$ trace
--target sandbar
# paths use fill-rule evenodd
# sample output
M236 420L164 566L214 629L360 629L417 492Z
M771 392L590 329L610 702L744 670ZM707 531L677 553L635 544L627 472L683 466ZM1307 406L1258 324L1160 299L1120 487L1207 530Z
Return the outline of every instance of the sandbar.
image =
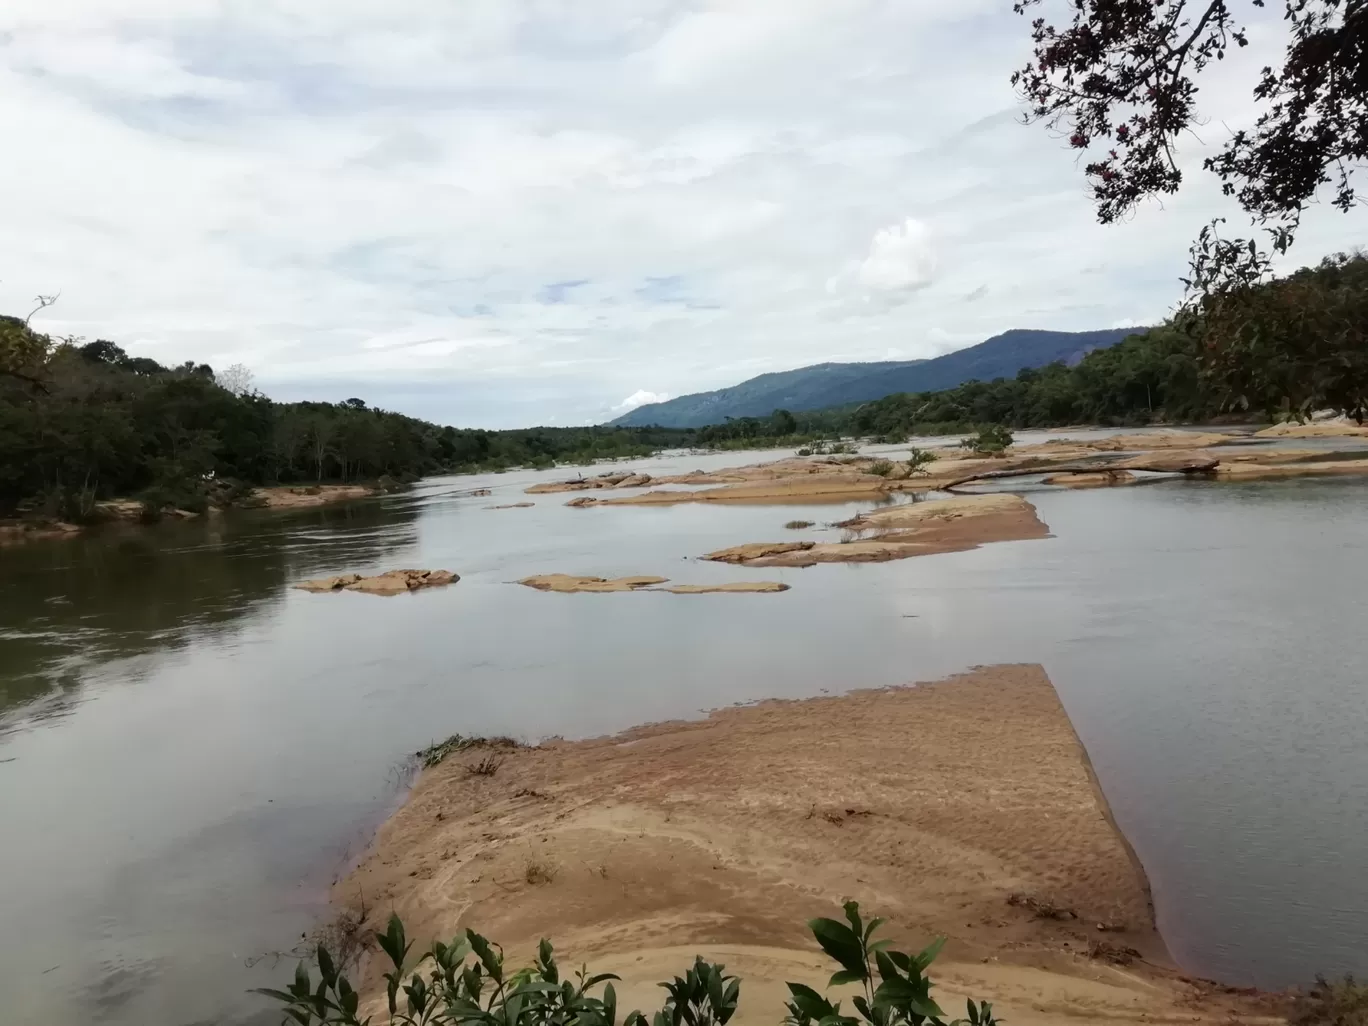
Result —
M552 938L565 964L619 973L619 1008L659 1008L658 981L686 968L695 953L722 961L743 979L736 1025L779 1023L786 979L824 987L832 968L803 925L853 897L867 913L891 917L887 935L918 947L940 934L950 941L932 971L938 999L952 1016L966 994L991 999L999 1016L1015 1026L1061 1026L1086 1022L1221 1022L1248 1003L1167 970L1142 870L1112 822L1071 724L1041 666L986 667L936 683L725 709L698 721L661 723L607 738L508 750L494 776L472 774L480 751L456 753L422 774L407 802L381 829L369 854L333 892L336 902L356 910L363 897L370 929L397 911L419 946L469 925L501 943L514 961L528 959L540 937ZM1089 955L1100 938L1143 956L1122 968ZM383 985L374 959L363 976L371 1008ZM1056 907L1063 918L1039 918L1031 903Z

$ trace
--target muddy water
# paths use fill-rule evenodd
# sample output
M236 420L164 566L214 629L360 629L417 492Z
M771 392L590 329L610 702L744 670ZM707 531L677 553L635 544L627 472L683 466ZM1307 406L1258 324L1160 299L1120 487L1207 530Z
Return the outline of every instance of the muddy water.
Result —
M411 494L293 515L249 514L0 551L0 910L0 986L9 1023L165 1024L275 1021L245 989L277 982L292 963L278 960L321 913L326 886L396 800L407 754L448 732L582 736L760 697L797 696L932 677L984 662L1044 663L1089 749L1111 803L1153 880L1162 928L1175 955L1192 971L1273 986L1368 965L1368 880L1359 869L1368 843L1368 653L1363 586L1368 566L1368 482L1324 480L1235 485L1174 483L1092 492L1031 491L1055 538L880 565L756 571L697 562L692 557L723 545L804 535L782 529L789 519L834 522L858 506L564 508L564 496L539 496L535 508L490 511L545 474L431 480ZM782 595L548 595L506 583L527 574L661 574L683 583L766 577L794 585ZM398 566L448 567L464 577L454 588L392 598L291 592L287 584L308 575ZM671 460L671 470L737 464L746 455ZM462 494L486 484L493 497Z

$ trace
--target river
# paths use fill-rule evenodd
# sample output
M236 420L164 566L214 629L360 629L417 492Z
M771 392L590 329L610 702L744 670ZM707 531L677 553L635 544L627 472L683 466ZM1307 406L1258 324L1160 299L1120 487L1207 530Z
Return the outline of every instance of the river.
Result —
M937 677L981 663L1041 662L1049 672L1090 754L1117 819L1148 870L1167 944L1185 969L1236 983L1280 986L1368 966L1368 881L1359 864L1368 844L1368 631L1368 480L1316 479L1240 484L1182 482L1078 492L1023 486L1055 537L883 564L745 572L794 585L782 595L545 594L508 583L532 573L661 574L682 583L737 579L736 569L691 558L737 542L783 539L786 520L835 521L856 511L854 505L564 508L564 496L539 496L533 509L487 510L564 471L434 479L403 495L290 514L254 512L0 549L0 878L0 985L7 1024L94 1022L146 1026L277 1021L246 988L277 984L294 966L287 952L325 911L326 890L401 796L411 753L451 733L582 737L765 697L795 697ZM302 577L405 566L451 568L463 577L457 586L393 598L289 590ZM738 454L636 461L647 472L730 466L765 456Z

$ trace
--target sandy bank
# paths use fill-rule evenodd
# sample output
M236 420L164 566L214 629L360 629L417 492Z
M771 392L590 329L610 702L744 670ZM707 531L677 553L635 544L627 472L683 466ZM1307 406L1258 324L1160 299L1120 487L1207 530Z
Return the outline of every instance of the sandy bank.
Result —
M1120 470L1104 470L1091 473L1065 474L1055 474L1044 477L1042 483L1076 489L1114 486L1132 484L1138 479L1128 470Z
M1360 425L1348 418L1337 418L1330 420L1301 424L1293 422L1284 422L1262 429L1255 433L1258 437L1294 438L1343 437L1368 437L1368 425Z
M803 567L832 562L880 562L929 554L968 550L990 542L1049 537L1048 527L1038 519L1034 505L1019 496L1002 493L903 504L858 516L839 525L855 533L854 537L842 542L822 543L807 541L749 543L705 554L704 559L752 567ZM859 536L864 532L877 532L871 537Z
M363 892L372 928L396 910L420 944L471 925L504 944L512 958L527 958L539 937L551 936L566 962L622 974L621 1007L659 1007L657 981L685 968L694 953L721 960L744 979L736 1023L780 1023L784 979L823 984L832 969L802 924L854 897L867 912L891 916L889 935L916 945L944 933L950 941L933 974L947 1011L963 993L991 998L1000 1016L1015 1025L1096 1022L1217 1022L1231 1008L1218 996L1141 961L1121 968L1087 957L1097 938L1162 959L1144 880L1105 811L1067 717L1041 668L1003 665L925 686L726 709L697 722L659 724L610 738L509 751L493 777L470 773L481 752L459 753L424 773L405 806L381 829L371 852L334 894L350 906ZM1042 919L1007 899L1014 893L1053 903L1078 918ZM376 994L378 966L370 966L366 991Z
M752 582L733 582L714 584L660 586L668 584L668 578L653 576L635 576L613 579L562 574L550 574L524 578L519 583L538 590L565 593L606 593L649 590L685 594L726 593L774 593L788 590L789 585L774 581Z
M426 588L444 586L460 581L458 574L444 570L397 569L368 577L355 573L303 581L293 585L294 589L315 592L353 591L388 596Z
M308 508L341 501L345 501L374 496L380 491L377 487L368 485L317 485L313 486L276 486L256 489L253 493L254 499L258 500L257 505L273 509L289 509Z
M1346 459L1342 460L1309 460L1285 462L1222 462L1214 472L1219 479L1234 480L1254 480L1310 476L1368 475L1368 459Z

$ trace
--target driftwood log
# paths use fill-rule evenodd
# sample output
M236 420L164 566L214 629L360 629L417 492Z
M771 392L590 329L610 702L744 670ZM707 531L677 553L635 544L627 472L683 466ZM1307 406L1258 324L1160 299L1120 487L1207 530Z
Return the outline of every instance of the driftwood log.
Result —
M1196 454L1182 454L1174 453L1136 456L1117 460L1093 460L1085 463L1024 466L1015 468L981 472L964 476L939 486L939 490L950 492L972 482L1051 474L1078 474L1095 473L1113 470L1134 470L1167 473L1199 474L1212 472L1220 462L1218 457L1203 452Z

